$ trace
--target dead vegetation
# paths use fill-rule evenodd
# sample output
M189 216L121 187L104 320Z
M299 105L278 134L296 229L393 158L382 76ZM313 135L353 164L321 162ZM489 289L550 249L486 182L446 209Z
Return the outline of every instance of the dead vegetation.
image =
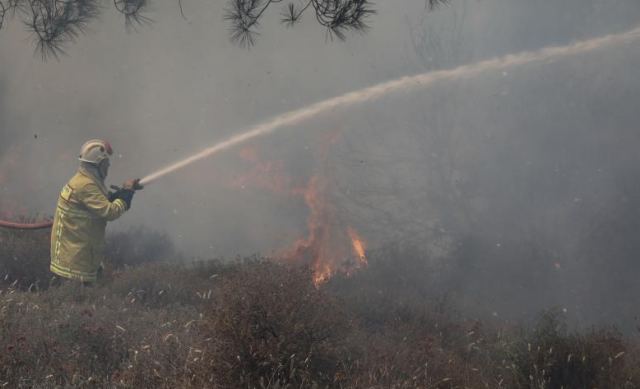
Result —
M47 288L47 238L32 233L10 238L2 234L0 265L6 274L0 294L0 384L7 387L248 388L637 388L640 384L640 356L634 343L613 330L595 329L578 333L567 330L558 312L545 312L533 327L487 325L457 316L447 302L430 296L425 282L427 269L417 256L388 251L372 257L368 268L347 279L336 278L319 289L313 286L311 274L305 268L286 266L256 258L230 263L211 262L198 264L132 263L127 271L115 269L96 287L84 287L71 283Z

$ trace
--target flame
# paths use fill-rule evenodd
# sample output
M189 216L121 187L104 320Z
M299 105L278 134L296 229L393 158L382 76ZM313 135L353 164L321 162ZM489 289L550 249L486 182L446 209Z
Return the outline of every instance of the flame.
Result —
M351 241L353 250L356 255L356 259L362 264L366 265L367 261L365 253L366 251L366 244L362 238L359 235L356 230L349 226L347 230Z
M284 251L282 257L291 262L306 263L313 269L313 282L317 286L327 282L330 278L339 273L350 276L357 270L367 265L366 252L366 244L364 240L353 227L341 228L336 221L336 211L327 200L327 181L319 176L315 176L310 179L308 186L304 189L296 192L303 195L310 212L307 221L308 235L295 241L292 246Z
M240 150L238 155L244 163L250 164L249 170L243 175L232 180L231 187L244 189L248 187L267 190L277 194L302 198L309 210L306 224L307 234L295 240L287 247L276 252L277 256L290 263L303 264L310 267L314 284L318 287L339 273L349 277L359 269L367 266L366 243L355 228L343 224L338 211L330 201L331 182L323 170L324 163L316 164L320 167L305 185L295 186L293 178L285 173L285 165L283 161L265 161L254 145ZM326 162L329 157L329 147L339 141L341 129L326 133L314 152L320 162Z
M333 276L335 272L330 266L320 264L314 268L313 281L316 286L318 286L326 282Z

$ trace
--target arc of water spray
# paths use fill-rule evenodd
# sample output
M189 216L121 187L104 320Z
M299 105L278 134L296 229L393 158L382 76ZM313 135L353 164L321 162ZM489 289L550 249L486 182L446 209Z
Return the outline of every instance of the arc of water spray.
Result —
M183 168L197 161L214 155L220 152L258 137L269 134L280 128L297 124L310 119L322 113L338 108L344 108L355 104L373 100L390 93L402 90L408 91L413 89L426 87L440 81L455 80L475 77L486 72L524 65L536 62L542 62L587 52L614 45L619 45L632 42L640 38L640 27L624 33L609 35L564 46L549 47L533 52L525 52L487 60L473 64L461 66L450 70L435 71L417 75L403 77L322 101L303 108L282 114L251 128L247 131L229 138L188 157L163 168L143 178L140 184L147 185L166 175Z

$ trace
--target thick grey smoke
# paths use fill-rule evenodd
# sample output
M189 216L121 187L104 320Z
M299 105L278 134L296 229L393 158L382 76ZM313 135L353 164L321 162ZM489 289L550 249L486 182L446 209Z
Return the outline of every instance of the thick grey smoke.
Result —
M634 284L637 221L638 134L640 87L637 71L640 55L636 45L625 45L548 63L534 64L459 82L443 82L423 93L419 91L321 117L291 132L284 132L251 144L260 161L270 161L272 169L261 173L289 175L294 185L302 185L319 170L332 178L331 198L344 222L359 229L373 248L393 244L415 246L428 253L441 273L442 287L470 309L480 301L498 315L528 316L543 307L558 305L578 319L590 322L618 317L622 325L631 327L639 290ZM41 63L20 24L0 31L0 210L18 203L33 212L51 213L60 188L75 168L75 154L84 140L93 137L110 138L118 155L113 164L111 183L145 174L273 116L333 96L403 76L454 67L498 56L622 32L640 25L640 4L634 0L567 0L560 2L518 0L458 1L429 14L420 0L380 2L369 34L350 36L346 42L326 42L324 32L309 19L290 30L277 24L278 15L266 20L255 48L246 51L229 43L221 2L183 2L187 21L182 19L173 1L155 0L151 16L156 23L128 33L117 14L107 14L57 62ZM195 165L138 194L132 212L111 227L120 231L136 224L163 230L186 253L203 257L272 252L305 234L306 205L299 199L247 184L242 179L257 163L233 151ZM317 151L330 132L341 134L323 159Z

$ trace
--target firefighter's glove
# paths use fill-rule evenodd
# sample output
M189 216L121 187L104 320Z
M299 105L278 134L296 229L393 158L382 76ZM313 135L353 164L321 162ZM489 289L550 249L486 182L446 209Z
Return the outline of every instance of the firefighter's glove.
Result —
M119 198L120 194L119 192L123 189L117 188L119 187L112 186L112 189L114 189L114 191L110 191L108 194L107 199L108 197L109 202L112 202Z
M126 204L127 211L129 208L130 210L132 200L135 193L135 190L125 189L124 188L117 192L116 191L117 198L122 199Z

